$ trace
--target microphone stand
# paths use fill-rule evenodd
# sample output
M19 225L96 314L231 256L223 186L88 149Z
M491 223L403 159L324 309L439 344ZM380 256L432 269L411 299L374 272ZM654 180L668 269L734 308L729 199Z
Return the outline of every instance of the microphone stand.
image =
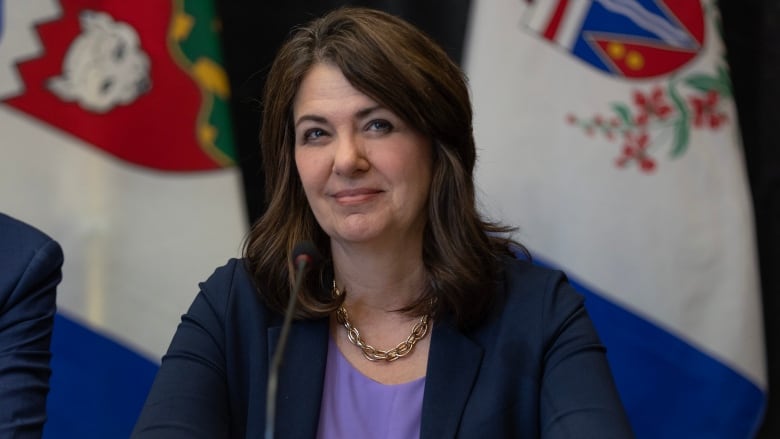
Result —
M312 262L313 256L303 253L294 258L297 265L294 287L289 297L287 309L286 310L279 340L273 357L268 379L266 405L265 439L273 439L275 428L276 396L277 392L279 371L287 341L291 325L292 318L298 293L301 287L303 278L308 264Z

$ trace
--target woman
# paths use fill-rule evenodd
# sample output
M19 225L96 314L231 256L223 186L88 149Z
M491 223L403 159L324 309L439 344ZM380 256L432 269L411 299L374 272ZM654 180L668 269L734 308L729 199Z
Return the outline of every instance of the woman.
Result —
M484 221L475 208L473 170L476 160L470 99L463 74L436 44L404 21L379 11L341 8L295 31L277 56L267 78L261 139L267 186L268 210L249 233L243 261L232 261L212 274L179 326L134 432L134 437L258 437L264 432L268 368L294 278L290 253L298 241L313 241L327 262L307 276L301 292L279 380L275 425L277 437L578 437L619 438L632 437L599 342L579 297L560 274L512 258L510 229Z

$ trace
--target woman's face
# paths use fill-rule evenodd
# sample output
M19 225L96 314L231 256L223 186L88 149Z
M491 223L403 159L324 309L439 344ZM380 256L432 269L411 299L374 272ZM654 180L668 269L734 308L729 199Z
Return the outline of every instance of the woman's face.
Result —
M307 199L319 224L332 240L341 243L388 243L407 245L421 242L427 216L426 205L431 181L432 165L432 148L430 139L415 130L394 113L353 87L337 67L321 63L314 65L304 78L293 103L293 122L295 126L295 161Z

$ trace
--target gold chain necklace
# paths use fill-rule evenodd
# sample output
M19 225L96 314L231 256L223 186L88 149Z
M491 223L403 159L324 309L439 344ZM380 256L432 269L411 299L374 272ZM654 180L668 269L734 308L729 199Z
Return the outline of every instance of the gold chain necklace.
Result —
M407 355L411 352L418 341L425 337L428 331L428 327L429 315L424 315L420 319L414 326L411 333L405 341L403 341L393 348L388 350L379 350L364 342L358 329L349 321L349 317L347 312L343 305L336 310L336 320L346 328L349 341L361 349L363 356L370 361L378 361L382 360L390 362L394 361ZM341 292L337 287L334 279L332 292L336 296L340 296Z

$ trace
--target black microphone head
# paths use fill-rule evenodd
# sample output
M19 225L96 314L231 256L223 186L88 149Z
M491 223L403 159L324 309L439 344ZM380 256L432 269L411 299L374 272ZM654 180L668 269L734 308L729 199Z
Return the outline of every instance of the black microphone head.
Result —
M302 241L297 243L293 249L292 256L292 260L298 266L301 262L305 262L307 267L310 269L315 267L320 264L322 260L322 256L314 244L309 241Z

